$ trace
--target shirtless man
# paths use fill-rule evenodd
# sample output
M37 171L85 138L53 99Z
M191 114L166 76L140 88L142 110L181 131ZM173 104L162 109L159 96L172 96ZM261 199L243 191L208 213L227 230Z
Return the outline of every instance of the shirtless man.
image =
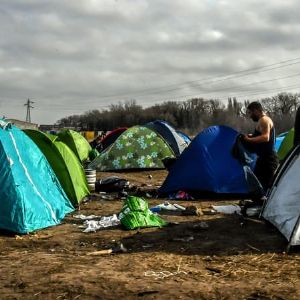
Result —
M244 141L249 144L250 144L257 156L256 167L255 165L254 173L262 185L265 191L271 186L274 175L276 170L278 166L278 159L277 154L274 147L275 143L275 131L273 122L271 118L267 116L263 110L262 105L258 102L253 102L248 105L247 110L247 115L255 122L257 122L254 133L244 136Z

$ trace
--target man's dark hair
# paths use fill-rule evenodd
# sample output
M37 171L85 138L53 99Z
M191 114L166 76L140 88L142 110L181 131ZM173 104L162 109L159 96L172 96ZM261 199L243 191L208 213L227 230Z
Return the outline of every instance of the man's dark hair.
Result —
M263 111L263 107L262 106L259 102L255 101L256 102L252 102L248 105L247 109L252 111L254 110Z

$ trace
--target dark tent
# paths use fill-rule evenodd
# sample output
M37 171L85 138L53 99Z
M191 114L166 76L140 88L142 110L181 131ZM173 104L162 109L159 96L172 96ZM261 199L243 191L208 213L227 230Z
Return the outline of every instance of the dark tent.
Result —
M128 129L124 127L122 128L118 128L114 130L111 131L101 139L101 148L97 149L97 150L102 152L103 151L109 147L109 146L113 144L122 133Z

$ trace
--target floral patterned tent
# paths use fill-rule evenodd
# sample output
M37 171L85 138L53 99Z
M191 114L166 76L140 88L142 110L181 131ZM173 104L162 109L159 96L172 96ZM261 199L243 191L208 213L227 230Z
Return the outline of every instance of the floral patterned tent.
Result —
M135 126L128 129L104 152L88 165L88 167L102 171L107 171L128 169L132 169L165 168L161 160L168 157L173 159L175 156L173 151L168 144L164 141L162 137L150 129L142 126Z

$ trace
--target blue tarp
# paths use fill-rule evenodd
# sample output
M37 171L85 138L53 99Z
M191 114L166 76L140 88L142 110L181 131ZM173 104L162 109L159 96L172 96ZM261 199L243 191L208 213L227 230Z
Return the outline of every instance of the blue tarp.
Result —
M160 193L164 194L169 193L176 192L180 190L188 192L208 192L226 194L248 194L249 191L245 177L242 164L238 160L233 157L231 151L239 132L229 127L223 126L213 126L204 130L194 138L189 146L182 154L172 167L165 181L160 189Z
M284 132L286 133L280 134L280 135L276 137L275 144L275 149L277 153L280 147L282 142L286 136L288 132Z
M1 194L0 211L0 228L19 233L27 233L39 229L59 224L64 215L74 210L72 206L44 155L30 138L22 131L3 120L0 120L0 189Z

